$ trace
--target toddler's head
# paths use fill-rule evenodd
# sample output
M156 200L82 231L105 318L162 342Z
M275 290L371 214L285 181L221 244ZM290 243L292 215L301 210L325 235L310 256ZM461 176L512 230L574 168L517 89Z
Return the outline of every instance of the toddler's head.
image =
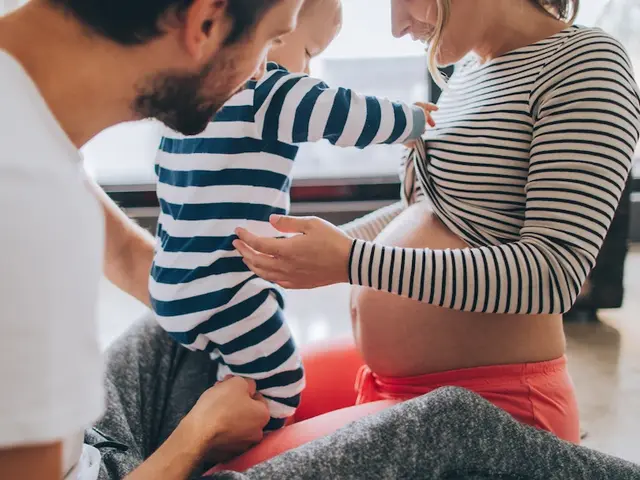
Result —
M301 8L295 30L279 39L271 49L268 55L268 60L280 64L292 73L309 73L309 61L324 51L338 34L342 25L342 11L341 0L305 0Z

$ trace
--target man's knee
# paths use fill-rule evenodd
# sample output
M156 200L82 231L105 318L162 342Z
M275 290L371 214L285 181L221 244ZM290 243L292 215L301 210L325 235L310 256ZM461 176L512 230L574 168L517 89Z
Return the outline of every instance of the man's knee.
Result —
M164 345L169 345L173 342L169 336L160 326L151 313L145 315L131 325L121 336L117 338L109 348L107 352L108 356L114 355L121 356L135 350L148 350L149 347Z
M487 402L475 393L459 387L443 387L410 401L415 404L415 408L429 414L436 415L440 413L450 416L454 415L462 417L471 416L480 409L484 408Z
M465 437L468 431L482 425L502 424L506 421L514 421L507 413L496 407L472 391L457 387L443 387L421 397L406 402L413 416L417 417L418 421L425 422L436 429L439 424L444 425L452 437Z

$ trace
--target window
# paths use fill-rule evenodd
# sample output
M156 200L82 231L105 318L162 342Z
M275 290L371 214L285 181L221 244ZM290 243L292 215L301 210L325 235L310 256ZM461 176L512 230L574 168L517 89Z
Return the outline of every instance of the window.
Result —
M331 46L312 66L312 74L326 80L328 84L350 87L362 92L410 102L429 99L426 63L423 46L407 38L395 39L390 35L390 2L386 0L350 0L344 2L344 24L341 33ZM87 167L104 185L153 185L153 160L159 139L159 127L155 122L147 121L121 125L103 132L83 148ZM398 147L374 147L363 152L355 149L340 149L321 143L304 147L297 163L296 175L299 181L329 179L348 177L394 177L397 171ZM607 11L616 10L612 6L625 3L637 5L639 0L581 0L581 9L577 20L577 24L592 25L596 23L607 6ZM608 30L625 41L628 49L639 48L636 41L632 46L631 38L625 38L624 28L606 26ZM13 9L26 0L0 0L0 11ZM640 69L640 52L632 52ZM638 19L628 18L629 25L638 24ZM619 24L620 20L612 19L610 23ZM626 6L624 11L632 11L633 7Z
M0 13L5 13L10 11L16 8L20 5L24 3L25 3L26 0L0 0Z
M399 40L393 38L390 33L390 5L388 1L350 0L344 3L344 24L340 35L323 55L312 65L312 74L321 78L331 85L350 87L364 93L410 102L428 99L428 79L423 46L406 38ZM101 134L83 148L88 169L96 175L101 183L111 185L149 183L153 182L152 163L158 141L158 128L152 121L115 127ZM361 177L363 172L373 177L386 176L390 178L397 177L398 154L392 152L399 147L376 147L363 152L356 149L339 149L324 143L304 146L300 154L296 174L297 179L316 181L341 177Z
M323 55L313 63L312 73L333 85L352 87L363 93L378 95L409 102L428 98L428 83L426 77L426 63L423 46L407 38L395 39L390 35L390 1L350 0L344 2L344 24L340 35ZM153 179L152 164L159 135L157 126L149 121L116 127L100 135L83 149L88 167L104 184L151 183ZM321 143L303 147L296 168L296 178L300 181L319 181L339 178L368 176L393 178L396 174L399 155L397 147L374 147L363 152L352 149L340 149ZM583 0L577 24L594 25L608 1L602 0Z
M596 24L604 9L609 0L580 0L580 9L575 23L579 25L591 26Z
M312 66L312 74L324 80L330 85L351 88L361 93L385 97L410 103L428 100L428 75L424 45L413 41L408 37L396 40L391 34L390 1L350 0L343 2L344 23L341 32L327 50ZM353 148L339 148L323 143L302 145L294 173L298 182L358 178L364 174L379 181L385 178L389 181L396 181L401 151L401 146L378 146L368 148L364 151Z

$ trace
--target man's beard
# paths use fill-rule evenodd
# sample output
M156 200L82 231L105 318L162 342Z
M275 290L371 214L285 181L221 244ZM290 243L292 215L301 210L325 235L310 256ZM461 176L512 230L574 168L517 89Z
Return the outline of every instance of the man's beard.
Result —
M230 80L235 77L235 63L229 54L223 51L214 56L203 68L199 73L188 73L164 72L156 74L150 78L139 88L139 92L132 105L133 110L138 118L154 118L162 122L170 128L185 135L195 135L203 131L214 116L231 96L240 90L243 86L230 85ZM205 94L205 83L211 84L206 87L211 94Z

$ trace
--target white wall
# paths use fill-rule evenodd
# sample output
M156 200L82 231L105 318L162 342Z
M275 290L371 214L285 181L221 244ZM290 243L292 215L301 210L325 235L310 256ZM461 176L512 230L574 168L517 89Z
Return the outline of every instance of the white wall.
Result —
M14 9L18 7L21 3L24 3L24 1L18 0L0 0L0 13L4 13Z

